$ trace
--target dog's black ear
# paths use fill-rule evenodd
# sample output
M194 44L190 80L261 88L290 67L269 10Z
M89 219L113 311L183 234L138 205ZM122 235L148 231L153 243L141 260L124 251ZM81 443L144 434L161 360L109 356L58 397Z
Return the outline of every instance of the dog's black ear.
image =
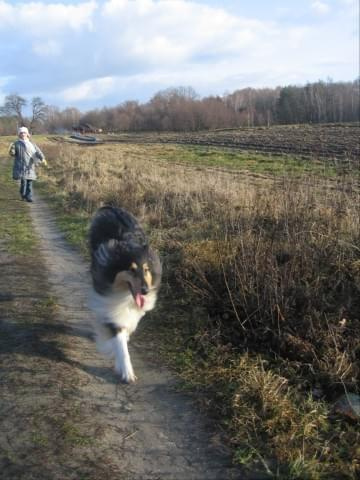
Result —
M120 271L128 270L133 262L138 258L142 258L144 250L143 247L139 246L131 237L129 239L121 240L111 239L100 244L96 250L92 254L93 264L96 264L98 268L105 269L108 273L113 272L114 275Z
M108 241L102 242L93 252L93 259L99 266L103 267L107 267L113 263L116 257L116 253L117 247L119 242L113 238Z

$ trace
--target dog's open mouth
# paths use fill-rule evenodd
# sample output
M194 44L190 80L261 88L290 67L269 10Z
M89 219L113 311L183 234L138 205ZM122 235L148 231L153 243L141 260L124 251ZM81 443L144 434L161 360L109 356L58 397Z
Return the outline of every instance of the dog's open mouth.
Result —
M135 301L138 307L142 309L143 308L145 303L145 298L143 294L137 293L135 296Z
M138 285L134 285L130 282L128 283L129 289L138 308L143 309L145 304L146 298L145 299L146 292L142 293L141 289Z

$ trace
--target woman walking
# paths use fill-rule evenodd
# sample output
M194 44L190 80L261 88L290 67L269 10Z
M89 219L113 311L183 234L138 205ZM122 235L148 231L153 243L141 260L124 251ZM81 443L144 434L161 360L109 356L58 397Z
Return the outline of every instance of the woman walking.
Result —
M47 163L44 155L39 148L39 147L30 141L30 135L28 129L25 127L20 127L18 132L19 139L11 144L9 150L10 155L15 157L13 167L13 180L20 180L20 192L21 198L29 202L33 202L32 195L32 182L37 178L36 173L36 166L40 164L47 165Z

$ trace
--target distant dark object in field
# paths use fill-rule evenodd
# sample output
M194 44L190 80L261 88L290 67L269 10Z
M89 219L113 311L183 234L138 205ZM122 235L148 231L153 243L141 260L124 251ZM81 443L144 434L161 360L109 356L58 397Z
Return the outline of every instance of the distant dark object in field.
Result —
M70 138L77 140L88 142L96 142L96 137L92 136L83 135L79 134L72 134L74 135L70 135Z
M87 145L85 146L102 144L105 143L101 140L98 140L96 137L83 135L77 134L73 134L75 135L70 135L66 141L67 141L71 143L75 143L78 145Z
M68 143L77 145L90 146L102 145L105 142L102 140L98 140L96 137L77 134L72 134L74 135L66 136L56 136L48 137L48 139L55 142L64 143Z

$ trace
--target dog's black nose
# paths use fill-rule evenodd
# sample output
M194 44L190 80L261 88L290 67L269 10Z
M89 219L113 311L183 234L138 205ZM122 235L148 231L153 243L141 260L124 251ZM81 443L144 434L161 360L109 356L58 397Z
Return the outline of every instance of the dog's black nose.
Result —
M141 293L142 295L146 295L149 291L149 290L148 286L145 285L141 287Z

